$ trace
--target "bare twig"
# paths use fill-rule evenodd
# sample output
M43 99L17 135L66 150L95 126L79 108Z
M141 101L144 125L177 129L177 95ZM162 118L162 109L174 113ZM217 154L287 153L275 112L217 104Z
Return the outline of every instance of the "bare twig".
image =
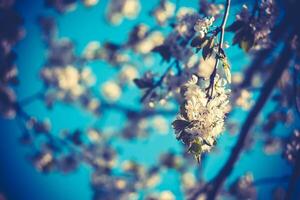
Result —
M160 78L152 87L148 89L142 97L141 100L141 102L145 102L143 101L151 94L153 90L160 86L161 86L161 85L163 82L165 78L174 65L175 63L176 65L176 60L170 64L167 68L166 70Z

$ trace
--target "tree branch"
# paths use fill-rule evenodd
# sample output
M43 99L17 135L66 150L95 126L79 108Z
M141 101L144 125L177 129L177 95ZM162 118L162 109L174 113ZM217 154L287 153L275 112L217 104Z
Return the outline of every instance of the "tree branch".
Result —
M239 137L237 142L233 149L231 154L229 158L224 166L216 177L212 181L213 185L211 190L209 193L208 199L214 199L218 191L223 184L225 180L231 173L235 164L238 159L241 152L244 146L247 137L253 124L255 123L255 120L258 115L267 101L272 91L276 85L281 76L284 71L288 66L291 56L292 52L288 43L283 50L281 55L277 62L277 63L273 71L270 75L268 80L266 82L256 103L250 112L248 116L241 129Z
M300 155L298 154L295 165L294 169L291 176L290 177L290 178L287 191L285 198L285 200L289 200L292 199L295 191L298 179L300 175Z

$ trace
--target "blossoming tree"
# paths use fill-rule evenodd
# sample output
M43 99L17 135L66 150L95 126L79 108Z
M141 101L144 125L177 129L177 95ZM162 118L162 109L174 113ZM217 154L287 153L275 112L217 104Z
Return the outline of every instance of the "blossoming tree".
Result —
M37 21L47 53L43 65L38 72L42 83L41 90L24 99L18 98L13 88L17 87L19 77L14 46L26 36L22 17L15 9L13 0L0 0L0 19L2 27L0 31L0 112L3 117L18 121L22 133L20 142L32 149L31 162L41 172L59 171L70 174L83 162L92 168L91 185L96 199L175 199L174 194L169 191L154 192L161 179L161 175L164 169L174 169L179 173L185 199L212 199L233 197L237 199L257 199L256 185L265 180L255 180L250 172L237 178L227 186L223 185L230 176L243 151L250 149L257 140L264 144L264 153L268 155L279 151L293 169L292 173L279 179L288 183L287 188L274 190L274 199L289 199L296 198L296 187L300 172L300 135L298 122L300 105L299 72L300 33L298 19L300 2L291 0L221 1L198 0L193 7L182 6L183 1L159 0L148 14L154 19L154 23L136 23L130 30L125 41L118 43L111 40L99 41L90 41L81 52L75 51L75 42L68 38L59 38L59 27L56 22L57 18L50 15L39 16ZM126 123L116 128L88 124L85 129L71 130L63 126L58 133L53 133L51 125L55 120L44 120L24 108L36 101L41 101L49 111L57 104L63 102L70 107L80 107L82 111L91 113L96 121L104 120L112 110L123 114ZM155 132L166 133L170 126L175 134L171 139L177 139L179 144L183 144L180 153L168 152L160 153L158 162L150 166L146 166L134 160L124 159L112 143L118 138L129 141L148 138ZM120 26L128 20L139 18L143 5L142 0L110 0L103 15L110 26ZM235 134L236 142L230 152L226 162L212 180L206 180L195 175L194 171L202 171L206 161L216 150L225 151L223 147L218 147L218 143L224 132ZM60 13L76 12L76 8L82 4L89 8L103 3L96 0L69 1L57 0L45 0L46 7ZM99 77L89 65L101 61L115 70L114 75L108 80L99 84ZM240 55L249 55L249 66L232 71L230 63L237 63L228 55L235 46L239 47ZM123 98L129 92L139 94L139 105L132 106ZM274 104L274 110L263 112L264 120L258 117L268 102ZM237 120L234 116L237 112L243 112L247 115L244 121ZM280 130L290 133L283 136L275 135L279 125L285 126ZM266 180L278 180L276 176Z

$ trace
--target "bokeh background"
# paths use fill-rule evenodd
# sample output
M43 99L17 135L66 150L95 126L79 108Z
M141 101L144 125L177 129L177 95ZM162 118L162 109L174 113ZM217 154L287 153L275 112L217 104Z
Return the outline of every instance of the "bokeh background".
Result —
M37 16L46 15L55 16L59 30L59 37L67 37L75 41L76 51L81 52L89 41L96 40L101 42L108 40L119 43L127 40L127 34L135 24L141 22L154 25L154 21L149 15L150 11L159 1L141 0L142 9L137 19L124 21L120 26L111 26L105 20L104 15L108 0L101 0L95 7L87 8L78 3L76 11L59 14L53 10L46 8L42 0L19 0L16 4L16 8L24 18L26 33L25 37L17 44L15 49L18 55L17 62L19 69L20 85L15 87L19 99L25 98L33 94L43 86L39 76L39 70L45 62L45 46L42 40L41 30L37 24ZM0 191L8 200L58 200L91 199L93 194L90 185L91 168L83 164L74 173L64 174L57 172L52 172L48 174L43 174L37 171L28 160L28 149L19 143L20 131L16 121L0 118ZM63 103L57 103L51 111L47 110L42 102L36 101L25 107L28 113L42 118L50 118L52 122L52 129L54 133L65 127L71 129L84 128L91 124L101 127L105 126L117 129L124 122L125 118L115 110L105 115L105 118L98 119L91 114L75 106L70 106ZM165 134L159 134L153 131L148 139L140 139L129 141L117 139L113 142L113 146L120 150L120 158L125 159L133 159L148 166L159 161L159 153L171 150L177 154L184 150L175 137L170 124ZM268 156L264 155L264 145L258 141L251 149L243 153L228 181L232 181L237 177L251 170L255 179L274 177L280 177L291 173L291 168L282 157L280 152ZM225 161L230 152L231 148L235 143L237 137L226 131L219 140L217 150L211 153L201 166L195 168L194 174L201 174L207 180L215 176ZM174 170L166 170L162 175L162 180L156 189L157 191L170 190L176 195L176 199L183 199L182 189L180 188L178 172ZM236 47L231 47L227 52L233 71L241 71L248 63L251 58ZM97 84L101 84L110 78L116 72L106 62L97 61L89 64L97 78ZM271 195L275 185L286 187L287 180L277 180L257 185L259 195L259 199L272 199ZM134 85L132 90L123 95L121 100L128 107L137 105L141 95ZM247 113L241 110L232 114L237 121L243 121ZM188 1L181 0L179 4L193 7L198 2L193 0ZM260 116L260 121L266 117L265 113L273 107L270 101ZM230 20L232 20L236 11L241 4L237 4L232 10ZM289 133L287 130L278 128L278 134L284 135ZM225 39L229 40L233 35L227 34ZM168 116L169 124L175 116ZM259 135L254 126L253 134Z

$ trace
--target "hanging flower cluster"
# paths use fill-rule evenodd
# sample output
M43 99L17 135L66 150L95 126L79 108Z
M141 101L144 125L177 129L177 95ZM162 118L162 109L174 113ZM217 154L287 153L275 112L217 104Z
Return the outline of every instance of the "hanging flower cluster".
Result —
M189 81L181 87L181 91L183 102L179 113L176 120L172 124L178 140L180 140L187 146L190 153L194 154L195 157L199 162L200 156L203 152L209 152L215 144L217 138L223 130L224 124L224 119L226 114L229 110L229 101L228 99L230 90L226 89L227 81L217 75L215 79L215 85L216 89L214 92L211 101L207 96L205 90L208 81L204 80L199 80L197 76L193 75Z

